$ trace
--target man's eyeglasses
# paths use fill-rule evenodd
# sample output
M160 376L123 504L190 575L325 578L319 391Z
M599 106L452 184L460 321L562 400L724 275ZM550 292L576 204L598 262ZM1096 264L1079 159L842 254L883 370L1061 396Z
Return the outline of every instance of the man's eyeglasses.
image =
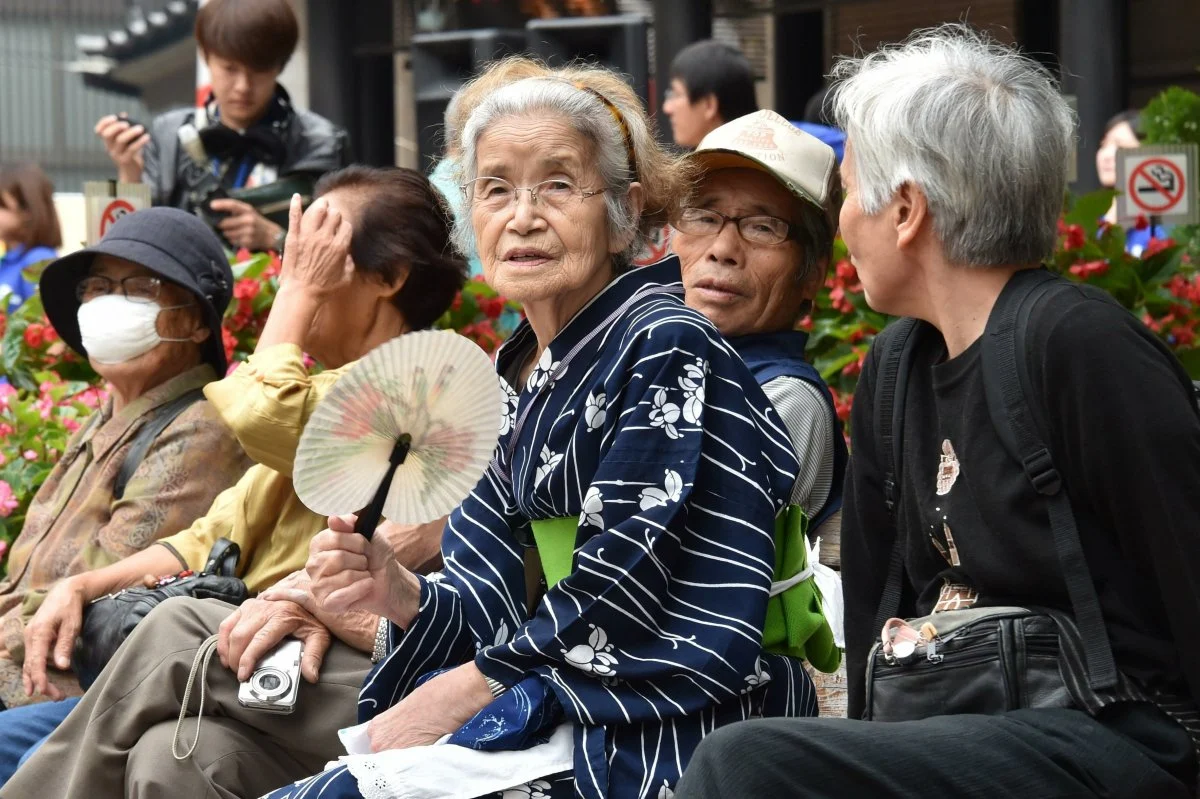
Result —
M558 179L543 181L528 187L517 187L505 179L485 176L477 178L464 185L464 190L473 203L492 211L503 210L517 203L521 192L529 192L531 203L536 206L540 203L548 207L561 210L587 198L603 193L606 189L592 190L585 190L566 180Z
M152 303L158 300L163 283L159 278L146 276L132 276L117 280L100 275L84 277L76 287L76 297L84 303L102 296L113 294L119 290L125 297L134 302Z
M795 235L795 226L785 220L767 215L731 217L710 209L690 207L683 209L672 224L675 229L688 235L705 236L719 235L727 223L734 223L742 239L751 244L771 246L782 243Z

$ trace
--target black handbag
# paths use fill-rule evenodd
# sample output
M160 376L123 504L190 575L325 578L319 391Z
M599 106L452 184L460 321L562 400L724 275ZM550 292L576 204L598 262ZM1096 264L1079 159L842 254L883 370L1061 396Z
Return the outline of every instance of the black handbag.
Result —
M885 624L883 639L874 645L869 655L866 688L867 719L879 721L905 721L950 714L995 714L1023 708L1063 708L1080 706L1078 680L1068 679L1073 675L1086 678L1086 670L1078 658L1079 647L1074 623L1053 611L1015 607L990 607L941 612L909 621L891 620ZM1072 639L1071 646L1062 646L1063 636Z
M1001 441L1046 504L1052 535L1072 614L1047 609L1003 607L946 611L907 621L894 618L901 606L904 538L897 524L887 575L875 622L882 638L872 648L866 663L866 719L900 721L963 713L998 714L1017 709L1074 707L1094 714L1106 705L1122 701L1146 701L1147 697L1117 670L1097 595L1086 562L1070 501L1024 394L1024 332L1033 306L1059 285L1049 273L1032 270L1013 278L997 300L982 338L981 363L990 416ZM904 395L917 335L925 323L902 318L880 336L883 356L875 402L877 447L885 473L883 484L886 505L895 520L904 416Z
M182 573L160 579L157 586L131 588L97 599L85 609L81 631L76 641L72 659L72 668L83 688L88 689L138 623L160 603L171 597L188 596L201 599L214 598L238 606L249 596L245 583L235 576L240 550L237 544L222 538L214 546L203 571L198 574Z

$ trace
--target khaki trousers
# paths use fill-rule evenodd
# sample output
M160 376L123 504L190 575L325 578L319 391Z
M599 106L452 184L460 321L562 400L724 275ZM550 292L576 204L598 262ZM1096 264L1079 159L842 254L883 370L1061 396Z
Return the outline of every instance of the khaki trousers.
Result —
M287 716L242 707L237 700L239 684L234 673L224 668L215 655L208 671L199 744L189 759L177 762L172 753L172 740L187 679L196 651L234 608L216 600L173 598L164 602L143 620L63 724L0 791L1 799L119 799L182 799L256 797L322 770L327 762L345 754L335 732L356 723L357 693L370 667L369 656L335 640L327 653L317 685L301 682L295 711ZM196 739L199 685L194 686L181 736L181 753Z

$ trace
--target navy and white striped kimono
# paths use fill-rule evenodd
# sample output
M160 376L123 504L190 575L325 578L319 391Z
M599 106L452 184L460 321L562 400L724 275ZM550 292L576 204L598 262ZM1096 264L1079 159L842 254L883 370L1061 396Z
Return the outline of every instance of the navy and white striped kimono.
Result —
M473 492L450 517L443 539L444 577L422 580L420 613L406 631L391 629L391 651L367 679L359 701L362 721L400 701L429 671L474 660L481 672L508 686L519 686L481 713L491 724L468 724L451 741L480 749L521 748L538 732L565 720L575 724L575 774L542 779L506 796L668 797L702 737L719 726L751 717L817 715L815 692L800 662L761 651L761 636L772 571L774 518L789 498L798 467L787 432L747 368L706 318L684 306L676 258L618 277L571 320L544 352L521 394L510 396L510 412L494 460ZM546 592L532 615L527 610L524 552L531 541L528 519L579 518L573 573ZM533 331L524 322L497 357L500 374L513 374L537 350ZM353 782L343 769L315 778L274 795L358 796L336 789Z

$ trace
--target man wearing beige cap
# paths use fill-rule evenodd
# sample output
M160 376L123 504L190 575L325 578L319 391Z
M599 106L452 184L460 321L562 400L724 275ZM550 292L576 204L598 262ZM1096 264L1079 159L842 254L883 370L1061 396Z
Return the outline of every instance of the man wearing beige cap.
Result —
M846 449L830 391L813 366L805 360L806 334L794 328L822 285L830 259L842 195L833 149L765 109L733 120L708 133L691 156L701 176L693 198L673 222L673 247L680 256L686 303L709 318L743 358L788 430L800 467L790 503L802 511L810 537L824 541L827 561L836 553ZM783 594L788 641L804 643L792 652L822 672L836 672L841 658L840 587L833 572L823 571L832 580L817 592L807 585L808 595ZM834 712L825 691L823 712Z

